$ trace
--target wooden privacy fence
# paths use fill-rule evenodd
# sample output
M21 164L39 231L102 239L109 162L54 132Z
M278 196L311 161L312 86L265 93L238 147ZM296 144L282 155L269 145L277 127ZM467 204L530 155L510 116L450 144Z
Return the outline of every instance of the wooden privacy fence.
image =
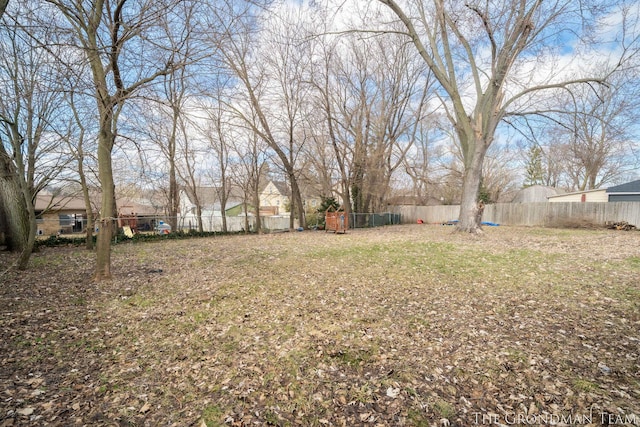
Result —
M565 224L569 222L581 222L604 225L615 222L624 221L640 227L640 202L538 202L536 203L507 203L489 204L485 206L482 220L505 225L542 226L551 226ZM390 207L392 211L401 215L403 223L414 223L420 218L426 223L441 223L452 220L458 219L460 206L456 205L436 206L405 206Z

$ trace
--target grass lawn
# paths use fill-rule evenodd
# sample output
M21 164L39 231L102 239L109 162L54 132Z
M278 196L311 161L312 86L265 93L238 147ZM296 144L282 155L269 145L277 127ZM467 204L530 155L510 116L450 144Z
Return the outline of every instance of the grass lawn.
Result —
M253 236L231 236L174 241L120 244L113 247L113 281L95 284L90 281L95 255L80 248L45 248L34 256L27 272L9 271L0 278L0 426L36 425L143 426L434 426L590 424L640 425L640 232L501 227L486 227L482 237L453 233L450 227L417 224L351 231L344 235L311 231ZM4 271L14 258L0 253L0 271Z

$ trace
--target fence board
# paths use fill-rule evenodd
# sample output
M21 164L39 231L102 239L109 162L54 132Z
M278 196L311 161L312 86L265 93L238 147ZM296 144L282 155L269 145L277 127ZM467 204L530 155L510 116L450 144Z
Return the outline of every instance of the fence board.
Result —
M611 222L626 221L640 228L640 202L561 202L557 203L538 202L534 203L503 203L486 205L482 220L505 225L544 226L565 223L569 221L581 221L604 225ZM428 223L441 223L458 218L460 206L456 205L436 206L405 206L392 207L392 212L400 214L404 223L415 223L419 218Z

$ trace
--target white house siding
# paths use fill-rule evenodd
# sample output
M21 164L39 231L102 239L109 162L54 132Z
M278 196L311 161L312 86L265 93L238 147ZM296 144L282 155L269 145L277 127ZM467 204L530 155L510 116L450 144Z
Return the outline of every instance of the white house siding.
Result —
M279 208L277 214L285 213L285 206L288 202L288 197L280 193L279 189L272 183L274 182L269 182L265 188L260 194L260 206L270 206Z
M553 203L560 202L608 202L608 194L606 193L606 189L597 189L599 190L594 190L579 192L570 193L554 196L549 197L548 201ZM585 198L583 201L583 194Z

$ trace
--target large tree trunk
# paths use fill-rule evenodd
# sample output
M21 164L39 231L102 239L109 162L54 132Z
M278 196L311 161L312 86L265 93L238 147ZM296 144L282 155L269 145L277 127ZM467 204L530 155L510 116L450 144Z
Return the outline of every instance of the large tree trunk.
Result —
M26 182L21 179L21 190L23 205L26 209L22 216L26 216L27 229L26 244L23 248L17 261L17 268L20 270L26 270L28 266L28 262L34 249L37 227L37 225L34 207L30 191L26 188Z
M102 189L101 206L99 226L96 247L96 269L94 279L98 281L111 279L111 241L114 231L114 220L113 215L115 207L114 201L115 197L115 189L112 168L112 159L111 154L113 143L113 135L111 131L111 120L106 120L101 120L103 129L101 129L98 148L98 156L99 176Z
M27 207L20 188L19 180L11 160L2 149L0 152L0 211L0 216L4 219L5 244L8 250L18 252L22 252L28 246L29 226L29 219L27 213Z
M197 200L196 210L197 220L197 224L199 233L203 233L204 229L202 217L202 208L198 198Z
M169 211L169 223L173 232L178 232L178 227L179 197L179 191L177 179L176 162L176 151L178 123L178 116L179 112L176 106L172 104L172 128L168 143L169 178L169 195L168 199Z
M297 211L297 215L299 220L299 226L305 228L306 228L304 205L300 191L298 183L293 174L290 174L291 185L292 193L292 208L290 214L290 228L293 229L294 225L293 220L295 219L294 211Z
M20 178L10 158L3 149L0 153L0 215L5 223L5 243L8 249L20 253L15 265L20 270L26 269L35 244L35 239L37 226L35 214L30 193L26 187L26 182Z
M480 188L482 177L482 168L488 145L483 140L479 139L471 142L469 146L474 148L470 152L465 167L459 218L456 229L460 231L478 234L482 232L480 218L478 218L478 207Z

